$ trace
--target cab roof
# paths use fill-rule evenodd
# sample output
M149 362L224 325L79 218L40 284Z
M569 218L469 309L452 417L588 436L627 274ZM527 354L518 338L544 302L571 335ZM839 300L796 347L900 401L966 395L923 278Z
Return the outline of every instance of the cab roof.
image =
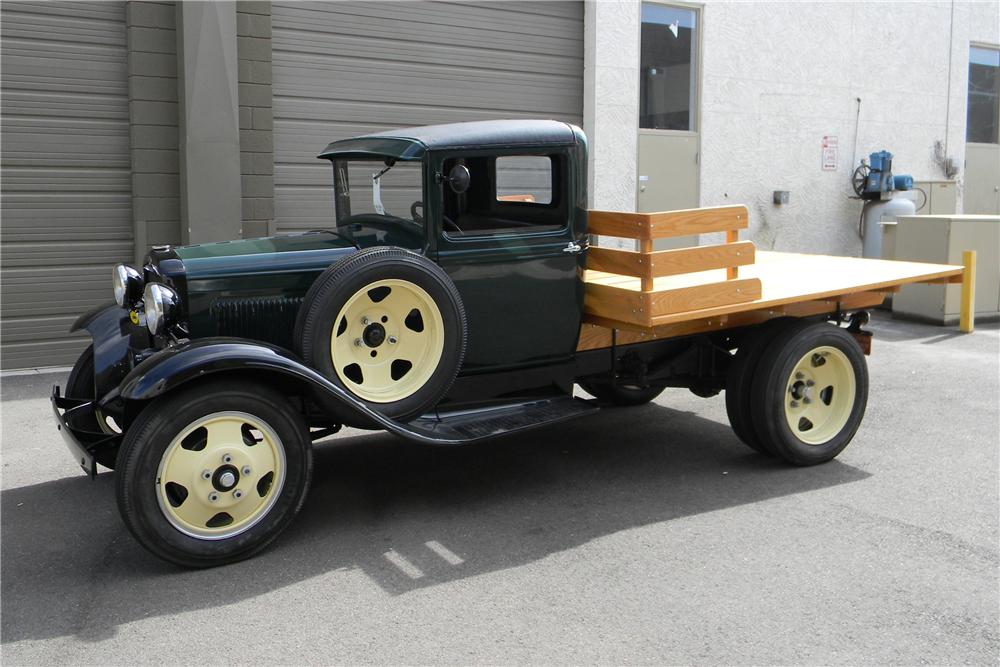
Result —
M379 156L391 157L401 160L420 160L429 150L441 150L569 145L586 142L580 128L568 123L552 120L490 120L423 126L386 131L333 142L317 157L324 159L333 159L339 157L354 157L359 158Z

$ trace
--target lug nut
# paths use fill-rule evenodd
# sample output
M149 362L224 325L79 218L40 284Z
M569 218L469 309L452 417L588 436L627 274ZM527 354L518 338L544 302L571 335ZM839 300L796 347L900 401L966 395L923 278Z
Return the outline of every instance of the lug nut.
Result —
M357 347L361 347L362 345L362 339L360 338L356 338L354 342L354 345Z
M798 407L798 402L793 400L793 401L790 402L790 407L794 408Z
M394 336L389 336L388 339L389 344L396 344L397 342L397 338Z
M811 403L811 399L807 397L803 398L803 403L808 405L809 404Z
M218 499L218 493L214 492L211 492L208 497L209 501L215 503Z
M807 380L806 382L806 386L811 387L815 384L813 380Z
M212 473L211 471L206 469L202 473L202 475L201 475L203 479L207 480L211 479Z
M242 472L243 475L246 476L251 474L251 469L249 465L243 467Z
M237 500L241 499L244 495L242 490L238 489L236 489L233 493L233 497Z
M795 377L797 380L801 380L804 378L804 374L801 372L796 372Z
M370 323L369 319L365 316L366 317L362 317L361 322L362 324L366 326Z
M227 454L222 457L223 464L224 463L228 464L232 462L232 456L228 454Z

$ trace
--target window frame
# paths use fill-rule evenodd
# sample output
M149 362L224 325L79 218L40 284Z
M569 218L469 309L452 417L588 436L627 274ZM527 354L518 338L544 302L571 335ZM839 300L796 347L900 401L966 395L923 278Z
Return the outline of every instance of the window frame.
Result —
M639 73L638 99L636 113L636 127L639 133L651 133L680 136L699 136L701 129L702 86L704 14L702 5L683 1L671 2L663 2L656 0L642 0L639 4L640 12L638 24L636 29L638 48L636 67ZM642 93L642 27L643 23L641 14L643 5L659 6L690 11L695 15L694 46L694 55L695 61L691 70L691 82L695 89L693 99L694 108L690 110L690 124L692 129L684 130L648 128L642 127L642 109L641 105Z
M513 239L533 239L558 238L566 235L571 226L570 206L572 205L570 191L570 147L563 146L539 147L523 147L441 151L436 156L432 170L441 173L447 161L459 158L492 158L489 169L491 181L492 197L490 202L491 210L508 210L514 212L518 210L547 209L561 212L559 225L539 225L540 229L535 227L514 227L490 232L453 234L443 228L445 183L441 183L435 192L436 215L438 228L436 234L439 241L457 248L464 244L480 244L494 240L500 242ZM535 157L549 157L552 165L552 201L548 204L532 202L505 201L496 199L497 192L496 175L496 160L501 157Z
M981 142L969 140L969 98L970 94L969 85L968 74L971 67L971 55L973 49L987 50L997 52L1000 58L1000 45L977 42L970 42L967 53L969 58L969 65L966 69L967 76L966 87L966 119L965 135L966 143L982 146L996 146L1000 145L1000 104L997 105L997 117L996 121L997 133L997 140L993 142ZM1000 67L998 67L998 77L1000 77Z

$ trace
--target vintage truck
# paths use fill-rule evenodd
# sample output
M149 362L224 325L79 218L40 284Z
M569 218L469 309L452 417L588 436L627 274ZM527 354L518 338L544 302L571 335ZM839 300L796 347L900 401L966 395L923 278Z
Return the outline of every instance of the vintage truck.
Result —
M153 554L183 566L205 567L246 558L266 547L292 519L305 499L312 470L312 443L347 425L388 431L415 443L442 445L469 443L650 401L666 387L684 387L703 397L724 392L730 421L740 439L758 452L804 466L829 461L848 445L862 421L868 396L866 312L904 282L968 281L969 267L760 252L737 234L748 225L747 208L738 206L647 214L587 210L587 142L579 128L558 121L480 121L397 130L333 142L318 157L332 162L333 208L329 228L300 234L176 247L154 247L139 268L121 264L113 270L114 304L81 315L73 330L87 330L93 341L74 366L64 393L54 386L52 401L59 428L74 457L91 476L99 464L116 470L118 506L127 528ZM726 243L654 251L656 238L722 232ZM591 234L632 240L635 251L591 245ZM595 398L574 397L575 383Z

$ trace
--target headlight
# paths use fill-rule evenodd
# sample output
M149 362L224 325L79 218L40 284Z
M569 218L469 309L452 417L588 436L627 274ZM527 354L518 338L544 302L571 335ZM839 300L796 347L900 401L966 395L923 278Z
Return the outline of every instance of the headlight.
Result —
M123 264L119 264L114 267L113 274L113 289L116 302L120 306L131 305L138 301L142 293L142 276L137 270L130 266Z
M161 283L151 283L146 286L143 297L147 326L152 334L156 335L162 332L171 323L176 309L179 303L179 298L176 292L169 287Z

